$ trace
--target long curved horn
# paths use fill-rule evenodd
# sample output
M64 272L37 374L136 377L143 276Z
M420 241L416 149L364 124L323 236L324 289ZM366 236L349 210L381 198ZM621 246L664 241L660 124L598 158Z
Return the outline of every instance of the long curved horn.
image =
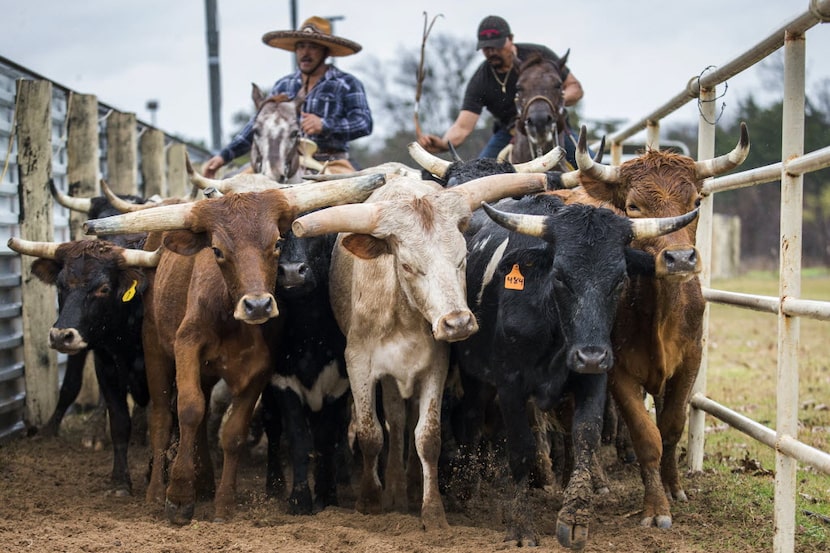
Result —
M88 214L91 208L91 198L80 198L67 195L59 190L51 178L49 182L51 192L54 198L59 204L68 209L79 212Z
M574 170L561 173L560 180L564 188L573 188L581 186L581 173L579 169ZM596 163L600 163L602 159L605 145L605 136L603 136L600 142L600 144L594 156L593 161ZM587 150L587 138L586 140L586 152Z
M195 203L182 203L156 207L139 211L97 219L88 220L83 226L85 234L106 235L112 235L184 229L190 227L190 215Z
M408 147L409 154L414 161L423 168L442 179L451 163L427 152L418 142L411 142Z
M699 209L695 209L685 214L673 217L655 218L631 219L633 233L636 239L651 238L668 234L686 226L690 223L697 217Z
M310 213L296 219L292 225L292 230L297 237L310 237L335 232L347 232L365 234L369 234L377 227L378 213L378 206L374 203L363 203L359 204L349 204L336 206Z
M512 165L517 172L543 172L551 170L564 158L566 154L565 150L556 145L551 151L544 155L526 162Z
M149 251L126 248L122 250L122 257L127 265L135 267L153 268L157 266L164 248L163 246L154 251Z
M565 188L574 188L582 185L582 183L580 178L581 174L579 169L571 171L563 172L560 177L560 181Z
M7 243L9 248L21 254L54 260L56 257L57 250L61 243L33 241L26 240L16 237L10 237Z
M276 183L264 175L247 173L240 173L228 179L212 179L205 177L197 172L193 167L187 154L186 155L186 168L192 185L197 187L202 190L212 187L223 193L237 192L256 191L268 189L276 187Z
M140 204L136 204L125 200L116 195L107 184L105 180L101 178L100 185L102 192L113 207L122 213L127 213L144 209L150 206Z
M738 143L734 149L729 153L712 159L699 161L695 161L696 177L702 179L721 174L734 168L744 162L749 153L750 145L746 123L742 122L740 126L740 138Z
M516 232L527 235L541 238L545 227L546 216L511 213L498 210L494 208L485 202L480 205L490 218L503 227Z
M587 176L606 183L619 183L621 178L620 175L619 166L611 166L600 163L591 158L588 152L587 145L587 128L583 125L580 130L576 155L576 160L579 170Z
M298 212L304 212L319 208L346 203L356 203L363 202L373 191L386 183L386 177L382 174L373 174L327 182L311 183L290 187L282 190L290 204L294 205Z
M487 176L469 181L448 190L464 194L469 202L470 209L474 211L479 208L482 202L494 202L507 196L520 196L540 192L546 189L547 177L546 173L507 173Z

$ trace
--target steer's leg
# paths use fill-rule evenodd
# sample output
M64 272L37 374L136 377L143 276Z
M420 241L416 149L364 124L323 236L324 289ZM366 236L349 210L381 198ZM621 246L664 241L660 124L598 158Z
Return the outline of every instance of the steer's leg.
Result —
M229 415L225 423L221 438L224 457L221 477L214 503L214 520L218 522L229 520L232 515L236 492L236 480L241 451L246 447L248 434L254 408L267 380L267 368L270 362L266 347L250 348L259 352L263 358L257 361L251 358L243 360L250 366L255 367L265 361L265 364L247 375L251 379L243 379L244 387L234 380L228 381L233 397ZM229 367L229 373L233 373L239 367Z
M499 389L499 401L507 438L507 445L510 469L512 477L511 485L513 493L509 500L510 504L506 510L507 530L505 541L514 541L521 546L535 546L539 544L528 496L530 472L536 457L536 443L529 424L528 403L522 389L518 391L506 386Z
M378 457L383 445L383 433L376 411L375 387L376 382L368 373L369 361L367 357L358 357L347 350L347 370L353 394L355 423L357 436L361 451L363 456L362 473L358 495L355 505L357 511L366 514L379 514L382 510L381 499L382 491L378 473Z
M288 513L296 515L312 515L312 498L308 480L309 464L311 460L313 441L308 419L299 396L293 391L289 389L283 391L279 394L281 410L285 421L293 470L291 494L288 499Z
M679 501L687 501L687 497L681 485L678 469L676 448L686 424L689 396L698 371L700 357L692 355L684 359L684 363L675 373L674 377L666 383L662 410L658 411L657 422L662 437L663 447L663 453L661 459L661 477L666 492L670 497Z
M133 492L127 462L127 451L131 430L131 422L129 408L127 402L127 387L126 380L122 373L126 373L127 367L117 367L113 357L102 351L96 351L95 356L95 368L100 390L104 398L110 421L110 432L113 450L113 468L111 477L113 488L113 493L117 496L129 496Z
M177 407L180 434L178 451L171 465L165 510L170 523L182 525L189 523L193 516L195 505L195 459L197 434L206 414L206 401L200 385L200 365L197 353L198 346L179 344L186 341L177 336L176 351L176 373Z
M589 524L593 514L593 500L592 469L595 453L599 451L607 384L607 374L593 375L571 375L575 406L572 427L572 436L574 456L574 469L564 491L563 504L557 518L557 538L561 545L574 549L582 549L587 541Z
M612 390L629 430L639 464L644 487L644 510L640 525L647 526L656 525L661 528L671 528L671 515L668 501L663 490L659 468L663 450L660 433L657 427L645 409L640 383L633 379L619 363L615 368L612 380Z
M441 405L448 364L448 347L443 352L436 355L437 359L432 368L422 377L419 402L419 418L415 430L415 445L422 465L423 483L423 494L421 516L424 527L427 531L449 528L438 486L438 463L441 450Z
M145 361L147 372L148 388L150 392L149 429L151 449L152 453L150 478L146 494L146 503L163 503L165 496L164 476L166 468L166 451L170 444L173 421L172 405L174 389L173 385L174 377L174 362L161 351L158 343L149 338L156 334L154 327L150 333L145 332L143 340L145 348ZM145 316L145 326L148 320Z
M60 390L57 405L52 415L45 425L40 429L40 433L46 436L54 436L58 435L60 426L63 418L67 410L77 398L81 390L83 378L83 371L89 349L67 356L66 367L63 381Z

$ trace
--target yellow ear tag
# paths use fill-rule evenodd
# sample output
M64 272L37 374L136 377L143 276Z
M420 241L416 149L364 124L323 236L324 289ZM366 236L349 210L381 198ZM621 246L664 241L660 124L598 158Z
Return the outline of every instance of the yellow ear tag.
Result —
M524 290L524 277L520 272L518 264L514 264L509 274L505 275L504 289L520 290Z
M122 302L128 302L132 300L135 295L136 291L137 284L137 280L133 280L130 288L126 290L122 297Z

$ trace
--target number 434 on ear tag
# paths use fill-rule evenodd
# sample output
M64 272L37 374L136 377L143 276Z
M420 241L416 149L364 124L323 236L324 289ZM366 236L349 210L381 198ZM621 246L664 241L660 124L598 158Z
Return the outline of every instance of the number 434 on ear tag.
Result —
M521 273L518 264L514 264L510 272L505 276L504 289L520 290L524 290L524 277Z

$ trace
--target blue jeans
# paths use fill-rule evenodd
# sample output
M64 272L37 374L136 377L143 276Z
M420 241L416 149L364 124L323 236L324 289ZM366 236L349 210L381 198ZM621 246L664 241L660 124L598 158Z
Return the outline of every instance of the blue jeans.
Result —
M479 159L484 158L491 158L495 159L504 147L510 143L512 137L508 129L501 129L493 134L484 148L478 156Z
M503 148L509 144L512 138L511 134L508 130L502 129L493 134L484 148L478 156L478 158L496 158ZM575 152L576 154L576 143L578 140L578 135L572 129L568 128L566 132L571 136L565 136L565 148L566 154L565 158L571 165L576 170ZM591 157L595 157L589 147L588 152Z

